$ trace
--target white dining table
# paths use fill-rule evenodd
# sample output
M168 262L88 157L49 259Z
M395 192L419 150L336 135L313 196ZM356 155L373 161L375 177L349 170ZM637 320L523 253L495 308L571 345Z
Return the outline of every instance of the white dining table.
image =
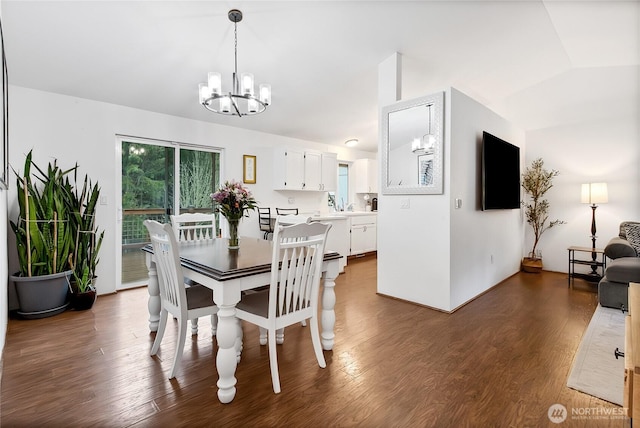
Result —
M216 333L218 348L216 361L218 396L221 403L229 403L234 399L236 392L236 381L235 374L239 358L238 335L239 324L236 317L236 305L240 300L242 291L256 288L269 284L272 254L272 242L256 238L240 237L240 249L230 250L226 239L216 239L198 242L180 242L179 252L185 276L213 290L214 301L218 307L218 324ZM333 251L328 251L324 256L321 295L321 342L324 350L332 350L334 345L335 307L335 280L339 273L339 259L343 256ZM157 331L160 317L161 303L157 273L153 255L153 247L149 244L141 249L145 252L149 277L148 292L149 330Z

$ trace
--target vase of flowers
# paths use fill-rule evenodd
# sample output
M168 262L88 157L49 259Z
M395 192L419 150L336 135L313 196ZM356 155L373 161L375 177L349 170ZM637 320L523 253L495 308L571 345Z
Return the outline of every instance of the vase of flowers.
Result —
M239 223L244 216L248 216L246 211L255 210L257 204L251 192L240 183L233 181L224 181L223 186L214 193L210 195L215 204L215 211L223 215L227 220L229 224L229 249L239 249L238 227Z
M239 249L239 243L238 230L239 220L235 219L228 219L229 229L229 234L228 247L231 249Z

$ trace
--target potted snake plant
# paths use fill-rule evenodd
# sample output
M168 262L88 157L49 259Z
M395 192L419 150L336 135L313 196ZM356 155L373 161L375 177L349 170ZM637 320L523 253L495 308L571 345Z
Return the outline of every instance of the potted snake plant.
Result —
M81 192L77 186L71 200L71 211L73 215L73 221L75 237L73 255L69 257L69 262L73 270L73 278L71 282L73 309L82 310L91 308L96 299L96 289L94 283L96 276L96 267L99 261L98 255L104 234L104 229L101 233L97 229L95 221L96 211L96 206L100 197L100 188L97 183L93 184L87 175L85 175Z
M62 170L55 161L49 164L46 170L40 168L32 161L32 150L26 156L23 174L16 172L19 213L17 221L9 221L15 235L20 271L10 276L15 284L20 307L18 314L26 318L41 318L54 315L65 310L69 303L69 279L73 271L69 262L69 256L74 252L73 217L69 209L69 202L72 197L72 187L68 175L78 167Z
M98 183L93 184L86 174L81 192L77 186L73 194L71 211L74 217L75 236L73 257L72 255L70 262L73 272L73 279L71 283L72 291L72 304L75 310L83 310L91 308L96 299L96 289L94 283L96 276L96 268L99 261L98 256L104 235L104 231L98 232L95 222L96 206L99 200L100 190Z

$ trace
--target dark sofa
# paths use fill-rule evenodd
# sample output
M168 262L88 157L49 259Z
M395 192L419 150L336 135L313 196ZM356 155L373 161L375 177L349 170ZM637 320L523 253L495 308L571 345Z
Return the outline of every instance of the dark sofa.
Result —
M611 239L604 250L606 256L612 260L607 266L604 277L600 281L598 285L598 293L599 301L602 306L616 308L628 308L628 288L629 282L640 282L640 255L627 238L627 231L640 228L640 222L635 222L625 221L620 224L620 228L619 235Z

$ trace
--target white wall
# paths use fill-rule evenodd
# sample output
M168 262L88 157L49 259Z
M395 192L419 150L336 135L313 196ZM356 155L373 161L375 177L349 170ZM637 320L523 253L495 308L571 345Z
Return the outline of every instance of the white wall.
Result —
M451 216L450 289L451 298L450 309L456 308L518 271L520 266L524 233L524 222L521 210L481 210L481 150L482 132L486 131L521 148L521 171L524 164L525 133L481 104L455 89L451 89L450 114L450 126L446 128L450 137L451 155L449 159L449 172L447 181L450 189L449 211ZM462 198L462 208L455 209L455 198Z
M550 219L560 218L568 223L545 232L538 246L542 252L545 270L567 272L567 247L574 245L591 247L590 231L592 210L589 205L580 203L581 184L591 182L608 182L609 203L600 204L596 211L597 237L597 247L604 247L611 237L618 234L619 222L626 220L640 221L640 137L638 127L639 114L637 109L628 117L613 117L606 121L588 121L527 132L527 163L539 157L543 158L546 167L561 172L554 180L554 186L545 196L549 200L551 209ZM527 242L530 247L533 240L531 232L527 230Z
M340 160L354 160L372 155L345 148L337 147L187 119L19 87L10 86L10 126L11 138L10 165L22 172L25 154L33 148L35 164L44 165L56 157L61 166L79 164L80 174L88 173L93 180L98 180L102 188L102 195L107 197L107 204L98 206L97 219L99 227L107 230L101 251L97 286L99 294L114 292L116 288L114 268L116 256L120 250L115 244L118 230L116 201L119 190L115 185L116 165L120 160L116 152L116 134L188 143L223 148L224 179L242 180L242 154L257 155L257 183L249 186L261 206L287 206L289 197L295 197L295 206L310 211L326 209L326 192L277 192L272 190L272 147L280 145L306 147L323 151L337 152ZM243 221L240 226L240 235L260 237L256 212ZM9 241L10 272L17 271L14 236L10 232ZM14 188L9 189L9 217L14 219L18 212Z
M522 253L523 227L520 210L510 210L483 212L480 206L480 141L483 129L518 146L524 147L524 132L517 129L485 107L454 89L448 89L445 93L444 172L444 193L440 195L379 195L380 205L378 216L378 291L383 294L450 311L481 293L517 271ZM462 209L454 209L455 198L463 199ZM409 200L410 209L400 209L401 202Z

